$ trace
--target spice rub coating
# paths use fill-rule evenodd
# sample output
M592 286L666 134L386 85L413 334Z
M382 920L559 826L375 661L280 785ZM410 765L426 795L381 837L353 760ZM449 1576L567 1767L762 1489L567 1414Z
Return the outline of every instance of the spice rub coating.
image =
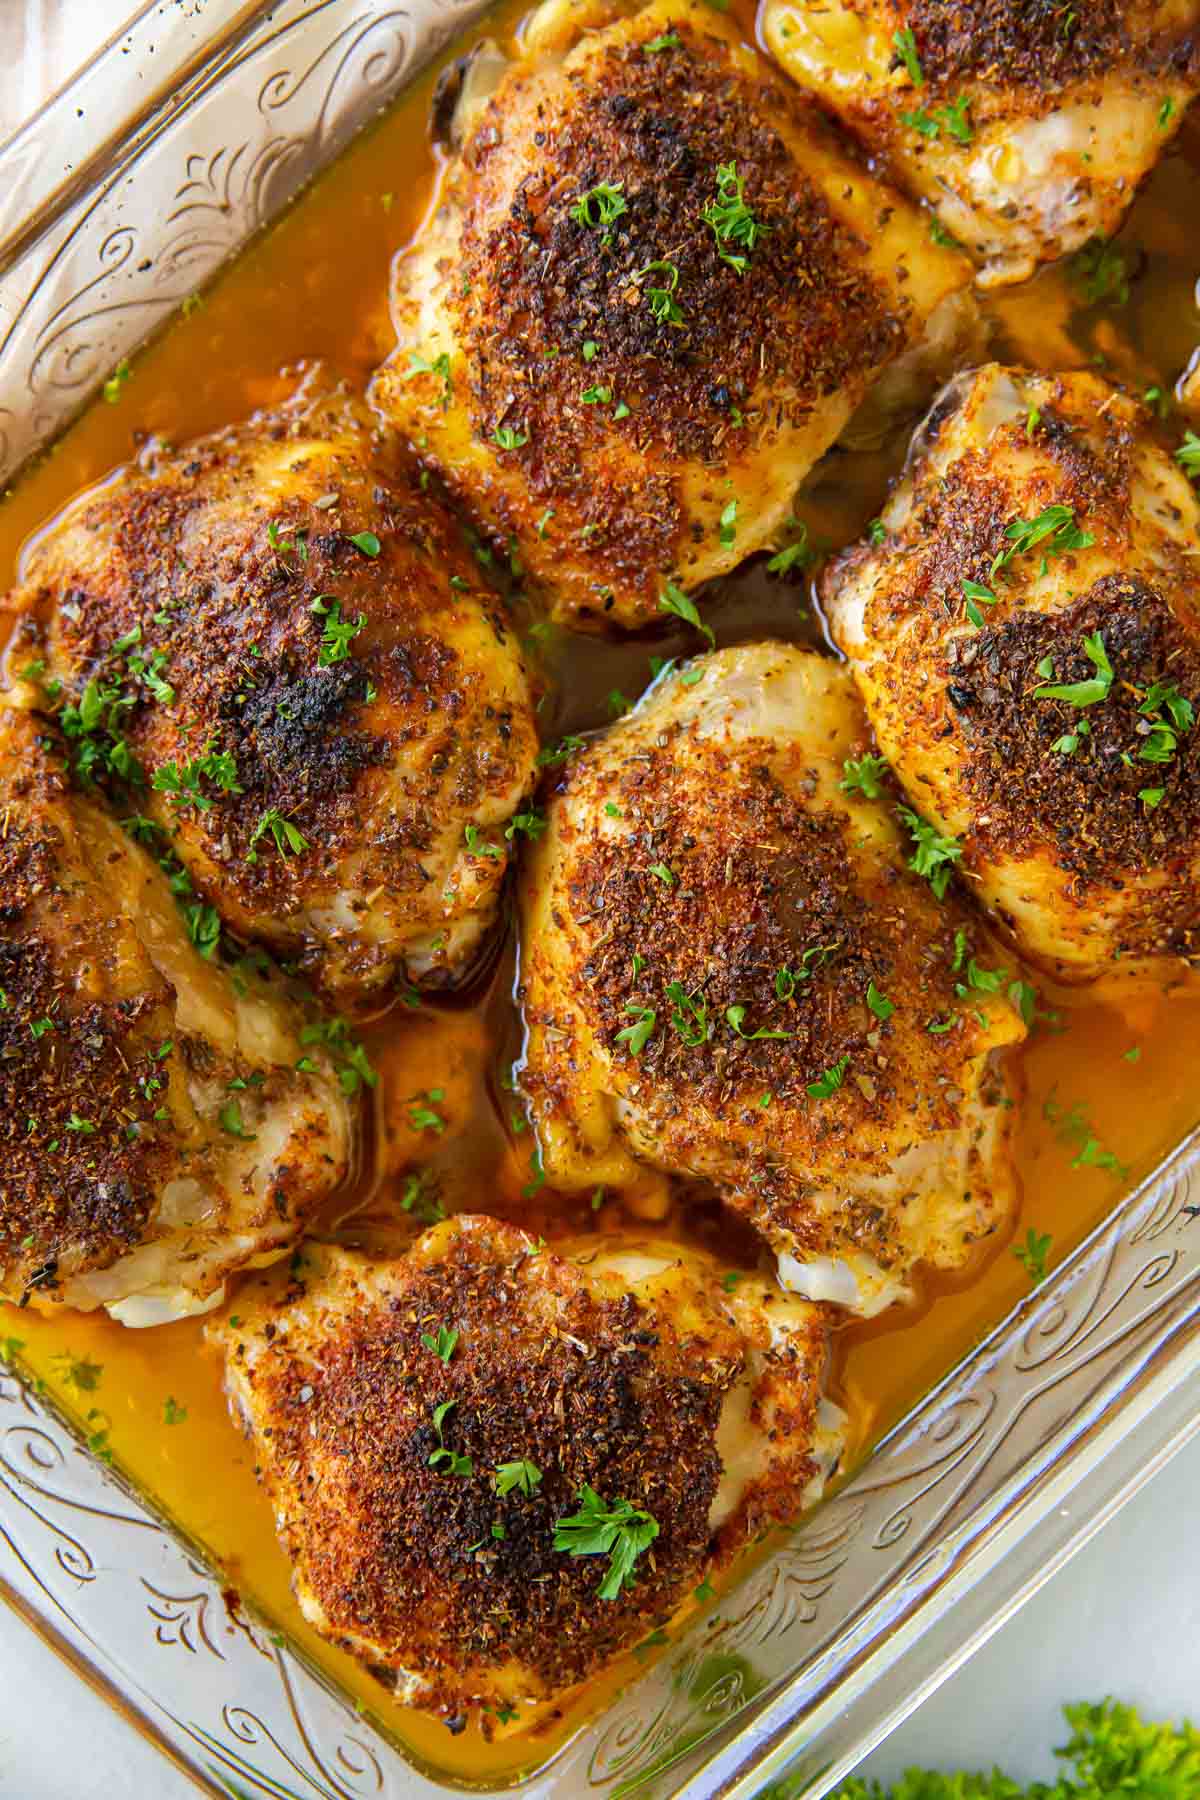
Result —
M34 704L83 707L93 728L79 748L92 778L124 790L122 807L152 820L231 930L283 952L339 1006L381 1005L399 975L427 984L452 980L470 965L493 918L507 860L502 829L531 780L536 748L530 692L511 626L443 510L425 494L361 405L311 376L289 404L176 451L153 441L135 464L80 499L35 544L10 603L26 617L8 661L11 674L42 662ZM490 840L487 852L467 848L467 828Z
M313 1210L345 1178L351 1163L354 1119L321 1053L299 1074L298 1018L258 975L248 971L237 991L227 973L196 950L162 873L91 798L70 789L62 743L47 722L8 706L0 710L0 1295L14 1303L110 1310L129 1324L152 1324L215 1304L228 1272L289 1245Z
M353 1252L309 1246L287 1285L272 1279L239 1289L237 1318L208 1326L209 1340L223 1351L232 1408L251 1434L305 1615L322 1633L363 1659L402 1699L458 1719L476 1705L506 1713L571 1687L671 1616L706 1571L772 1523L793 1518L817 1493L838 1452L840 1415L820 1402L826 1332L821 1309L793 1300L750 1272L722 1286L723 1268L704 1252L654 1241L584 1238L549 1249L515 1227L467 1213L428 1230L401 1260L372 1262ZM611 1510L627 1505L654 1525L610 1598L608 1557L556 1547L560 1522L576 1514L588 1488Z
M1145 410L1089 373L1042 378L993 365L952 382L934 407L913 444L905 474L883 516L886 537L845 551L826 572L824 597L833 635L851 662L881 747L915 806L962 843L962 868L1026 954L1063 979L1089 979L1121 966L1200 954L1200 605L1197 600L1200 506L1184 473L1157 440Z
M848 674L829 659L770 643L712 655L665 679L636 710L568 764L548 807L550 826L519 872L522 925L520 989L528 1035L522 1077L552 1186L638 1188L646 1169L709 1181L765 1234L779 1254L785 1283L872 1313L902 1292L917 1261L955 1268L1006 1218L1013 1199L1004 1075L992 1054L1025 1034L994 975L985 993L974 972L995 960L952 889L941 903L907 868L892 795L876 783L873 798L842 786L870 739Z
M374 397L503 543L512 542L527 573L557 617L582 626L639 625L656 618L667 578L690 590L769 543L787 516L797 483L838 434L881 369L922 339L927 319L968 280L965 259L931 244L921 216L844 156L813 114L739 42L737 32L702 4L657 2L631 18L587 17L599 25L564 55L537 30L488 103L475 102L461 150L447 169L436 220L396 266L393 300L398 349L375 380Z
M895 180L934 207L944 227L984 264L983 280L990 285L1026 279L1037 265L1115 232L1140 183L1169 143L1200 85L1200 5L1197 0L1103 0L1070 9L1049 0L767 0L762 26L770 49L788 73L838 115L871 152L884 156Z

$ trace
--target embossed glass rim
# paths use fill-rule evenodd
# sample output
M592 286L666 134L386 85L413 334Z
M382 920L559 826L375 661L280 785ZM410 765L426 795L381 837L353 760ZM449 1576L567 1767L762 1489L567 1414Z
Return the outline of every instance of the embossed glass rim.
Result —
M786 1768L816 1800L1043 1580L1200 1424L1200 1131L1196 1132L909 1414L829 1502L550 1762L517 1785L537 1800L648 1793L658 1800L743 1800ZM64 426L105 377L340 149L487 0L197 0L194 8L153 0L0 153L0 479ZM249 1795L435 1800L455 1784L416 1765L357 1716L331 1683L255 1618L225 1618L221 1576L136 1493L88 1456L78 1432L0 1365L0 1594L209 1794L227 1776ZM98 110L111 125L98 151L90 119ZM155 79L141 79L153 39Z

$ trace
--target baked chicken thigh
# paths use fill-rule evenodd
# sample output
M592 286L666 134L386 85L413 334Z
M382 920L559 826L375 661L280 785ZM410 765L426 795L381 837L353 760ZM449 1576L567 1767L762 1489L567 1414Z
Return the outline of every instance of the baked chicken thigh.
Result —
M494 54L485 65L500 86L485 103L469 69L463 143L446 172L437 216L395 268L393 303L398 349L376 379L372 395L463 500L512 548L555 617L579 625L639 626L660 616L669 581L689 591L769 543L788 517L797 483L840 432L880 371L931 334L944 338L971 272L967 260L930 242L924 217L840 152L814 114L739 43L736 30L698 0L658 0L629 18L608 7L555 8L534 18L523 57L507 69ZM581 24L602 26L563 50Z
M162 871L91 799L70 789L57 733L29 712L0 708L0 1276L0 1296L14 1303L93 1309L102 1305L128 1325L151 1325L219 1303L226 1274L281 1253L352 1167L353 1115L320 1049L301 1050L299 1017L253 970L232 976L196 948Z
M867 747L866 725L849 675L831 660L775 643L714 654L664 678L639 707L568 764L549 808L549 826L519 873L523 930L520 976L528 1038L520 1080L538 1130L548 1181L561 1188L645 1189L645 1169L708 1180L772 1242L786 1287L869 1314L901 1295L917 1262L954 1268L1006 1220L1014 1197L1006 1075L996 1053L1025 1035L970 920L924 838L911 861L931 870L935 892L905 866L904 841Z
M126 791L128 808L151 818L230 928L285 954L339 1006L380 1006L398 974L423 983L451 980L469 966L494 915L507 857L503 827L531 780L537 748L531 700L518 648L497 598L488 591L445 515L371 431L362 405L307 384L289 405L175 452L153 443L136 465L80 498L34 545L11 603L26 619L8 663L12 672L33 661L76 725L83 774Z
M833 634L850 661L882 750L915 807L957 842L974 891L1007 926L1026 955L1063 979L1086 979L1145 961L1200 954L1200 622L1200 502L1181 469L1157 443L1144 410L1089 372L1044 378L992 365L951 382L918 432L903 478L882 516L886 536L845 552L826 573L824 599Z
M766 0L762 28L771 51L790 75L835 112L908 190L932 204L943 227L981 262L983 285L1022 281L1043 263L1115 232L1141 181L1170 142L1200 84L1200 4L1195 0L1101 0L1075 7L1048 0L774 0Z
M251 1434L305 1615L320 1632L361 1658L405 1701L458 1718L471 1706L509 1710L562 1692L670 1617L710 1567L816 1498L840 1448L841 1413L820 1400L826 1341L822 1313L747 1272L732 1280L710 1255L668 1243L587 1238L549 1250L519 1230L485 1217L462 1214L425 1233L401 1260L372 1262L352 1252L310 1246L291 1285L265 1281L239 1290L237 1320L211 1323L208 1336L223 1352L232 1408Z

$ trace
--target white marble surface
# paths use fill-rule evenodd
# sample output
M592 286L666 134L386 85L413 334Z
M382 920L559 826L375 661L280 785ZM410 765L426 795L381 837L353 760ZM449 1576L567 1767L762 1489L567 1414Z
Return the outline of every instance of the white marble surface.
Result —
M987 1766L997 1761L1019 1778L1049 1773L1049 1745L1062 1740L1057 1709L1064 1701L1113 1693L1158 1716L1200 1715L1200 1565L1196 1529L1200 1447L1197 1440L960 1672L952 1678L869 1760L868 1771L886 1778L913 1762L942 1767ZM145 1800L181 1800L197 1791L66 1669L24 1624L0 1606L0 1795L5 1800L110 1800L117 1793ZM131 10L128 0L0 0L0 135L7 133L111 33Z

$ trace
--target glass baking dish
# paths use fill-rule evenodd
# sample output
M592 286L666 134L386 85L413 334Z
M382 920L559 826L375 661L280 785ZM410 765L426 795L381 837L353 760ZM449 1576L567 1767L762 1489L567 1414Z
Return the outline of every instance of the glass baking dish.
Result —
M877 1446L851 1480L520 1788L531 1795L749 1796L787 1770L797 1792L823 1795L1061 1564L1200 1424L1200 1131L1195 1132ZM155 0L4 148L0 202L0 476L6 478L69 422L109 373L345 146L429 59L484 10L479 0L315 0L265 4L215 0L187 7ZM422 1797L446 1792L447 1779L417 1765L267 1625L245 1614L199 1546L174 1531L149 1500L88 1453L85 1440L17 1368L0 1370L0 1591L29 1623L205 1790L213 1794Z

